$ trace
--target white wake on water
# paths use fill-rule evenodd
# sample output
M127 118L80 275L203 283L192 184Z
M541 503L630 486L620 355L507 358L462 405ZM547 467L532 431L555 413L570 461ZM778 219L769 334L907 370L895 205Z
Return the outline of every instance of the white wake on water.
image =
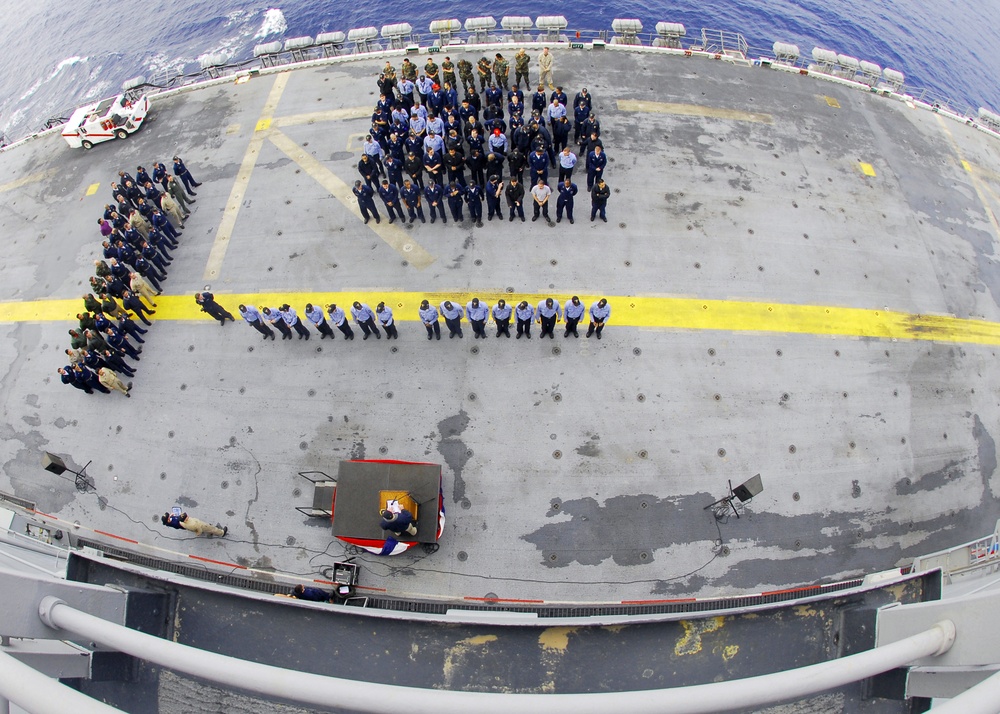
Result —
M53 71L44 79L36 80L30 88L19 97L18 102L23 101L33 95L45 84L56 78L64 69L68 68L80 63L87 62L89 57L72 56L59 62Z
M274 34L283 34L287 29L287 23L281 9L271 8L266 11L261 27L254 36L254 39L261 39Z

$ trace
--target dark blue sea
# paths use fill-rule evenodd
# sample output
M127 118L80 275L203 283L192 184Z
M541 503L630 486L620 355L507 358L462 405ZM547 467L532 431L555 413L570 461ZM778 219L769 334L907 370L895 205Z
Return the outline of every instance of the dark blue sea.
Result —
M5 22L0 27L0 46L8 48L8 59L0 69L0 128L11 141L36 131L51 116L68 116L72 108L86 100L116 94L124 80L137 75L152 76L156 71L196 72L200 55L224 52L237 60L251 57L254 44L363 26L409 22L426 41L430 20L484 16L564 14L571 30L608 30L614 17L639 18L648 32L661 20L684 23L690 36L709 28L743 33L752 48L769 49L774 41L797 43L805 56L815 45L903 71L908 85L925 88L960 111L984 106L1000 110L1000 2L993 0L744 0L740 2L688 0L634 4L585 0L562 4L481 4L458 0L451 3L390 1L375 3L323 2L288 0L271 4L249 0L148 0L133 2L38 0L9 7Z

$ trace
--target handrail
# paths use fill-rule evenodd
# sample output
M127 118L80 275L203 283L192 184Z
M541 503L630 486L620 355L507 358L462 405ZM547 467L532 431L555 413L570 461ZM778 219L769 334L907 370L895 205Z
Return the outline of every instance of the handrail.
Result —
M946 702L934 706L933 711L937 714L1000 714L1000 673L997 673Z
M954 576L984 569L996 570L1000 568L1000 520L998 520L993 533L972 541L935 552L916 557L913 561L911 568L915 572L937 568L941 568L944 577L948 582Z
M49 677L5 652L0 649L0 702L5 699L32 714L65 714L70 711L76 714L117 714L119 710L96 700Z
M39 616L47 625L79 635L116 650L192 676L318 707L333 704L345 709L377 713L400 708L413 712L503 714L515 709L522 714L547 714L553 710L572 711L576 714L605 714L609 711L627 711L633 714L708 714L738 708L742 709L811 695L858 681L908 664L922 658L946 653L955 641L955 625L947 619L918 634L878 648L797 669L730 681L656 690L570 694L504 694L418 688L350 680L288 670L205 651L114 624L75 609L55 597L47 596L39 604Z
M613 42L612 29L573 29L568 27L558 30L559 40L550 40L545 29L512 29L468 30L461 27L448 33L448 44L421 45L421 37L413 33L410 38L411 43L404 48L390 38L366 40L349 48L346 41L343 47L344 53L331 58L323 44L317 43L302 47L289 48L261 57L248 57L222 65L204 68L197 72L169 74L168 70L159 70L144 87L162 91L179 88L220 76L320 60L352 59L365 55L386 52L425 52L474 46L522 44L580 47L595 41L602 43ZM665 49L727 54L731 52L742 54L745 59L775 61L773 49L750 46L741 32L703 28L698 32L671 39ZM973 109L965 102L957 102L938 91L904 83L897 91L924 103L945 109L974 121ZM651 49L659 48L663 41L656 30L635 33L635 44ZM799 57L791 66L806 69L813 63L806 57ZM960 112L953 107L963 107ZM489 42L481 42L484 36Z

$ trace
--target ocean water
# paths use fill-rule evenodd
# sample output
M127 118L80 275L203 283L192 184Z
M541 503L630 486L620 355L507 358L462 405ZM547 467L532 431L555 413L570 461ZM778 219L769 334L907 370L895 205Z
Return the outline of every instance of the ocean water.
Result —
M50 116L65 116L85 100L116 94L124 80L139 75L150 77L158 71L197 72L200 55L223 52L237 60L251 57L254 44L363 26L409 22L426 41L428 23L433 19L515 15L535 16L556 12L551 4L499 3L486 7L461 0L449 3L388 1L377 3L318 3L311 0L272 0L272 4L250 0L222 0L212 3L196 0L146 0L140 3L112 3L90 0L73 3L42 0L17 6L0 27L0 44L7 59L0 67L0 130L12 141L38 130ZM690 37L704 28L741 32L752 48L768 51L774 41L797 43L805 56L816 45L904 72L908 86L923 88L961 112L984 106L1000 111L1000 3L969 0L749 0L706 3L690 0L636 4L579 0L561 11L569 20L569 30L608 30L614 17L638 17L649 32L659 20L684 23Z

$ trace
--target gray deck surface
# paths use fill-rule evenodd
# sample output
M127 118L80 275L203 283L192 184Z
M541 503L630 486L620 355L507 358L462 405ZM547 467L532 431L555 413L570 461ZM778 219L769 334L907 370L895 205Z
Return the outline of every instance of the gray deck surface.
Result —
M280 124L281 117L374 105L378 58L292 72L274 110L274 126L303 152L296 163L270 138L263 137L218 277L205 281L210 251L275 78L274 74L155 101L150 123L130 139L74 152L55 135L0 154L0 229L5 237L0 300L75 299L84 293L100 247L96 221L117 171L181 154L202 186L165 288L193 306L191 293L207 285L234 312L238 294L292 295L300 315L308 295L331 291L459 297L608 295L614 311L603 340L504 340L427 342L412 301L398 309L400 340L267 342L243 324L163 319L150 328L131 401L114 394L89 396L58 383L68 321L0 323L1 489L34 501L46 513L169 550L310 577L344 552L323 519L306 519L293 508L310 504L311 486L296 472L326 469L345 458L391 458L442 463L448 521L439 552L384 559L364 555L361 582L395 594L607 601L754 592L892 568L908 557L979 537L998 517L996 345L773 332L650 328L628 310L630 295L864 308L1000 321L996 227L1000 144L975 130L893 101L798 75L695 59L561 50L556 75L571 97L584 85L595 95L609 157L610 223L590 223L586 195L577 196L577 224L418 225L407 231L434 259L421 269L388 244L309 173L353 183L364 118ZM742 518L719 522L703 507L758 471L765 487ZM158 515L177 503L197 517L230 526L226 539L200 539L159 526ZM624 100L647 100L771 115L771 122L620 109ZM89 466L97 491L83 494L39 466L42 449ZM871 163L878 176L864 177L858 162Z

